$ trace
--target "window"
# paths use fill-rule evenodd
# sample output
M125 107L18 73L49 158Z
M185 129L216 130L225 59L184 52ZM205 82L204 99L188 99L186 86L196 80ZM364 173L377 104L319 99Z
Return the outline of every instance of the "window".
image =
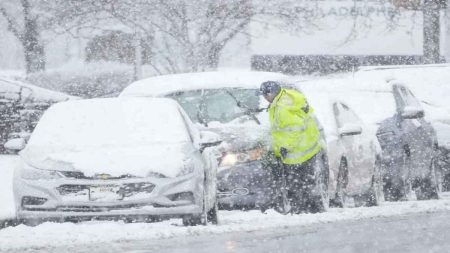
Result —
M259 108L260 98L255 95L256 89L236 89L210 89L190 91L182 91L171 94L168 97L172 98L178 101L183 108L187 113L192 121L204 124L214 121L225 123L232 121L238 118L246 117L247 111L249 109L255 109Z

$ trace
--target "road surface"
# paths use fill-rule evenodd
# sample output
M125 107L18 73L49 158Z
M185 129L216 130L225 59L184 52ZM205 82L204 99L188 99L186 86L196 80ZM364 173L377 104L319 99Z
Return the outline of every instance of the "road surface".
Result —
M225 253L242 252L246 253L273 252L279 253L290 252L303 252L322 253L331 252L335 253L346 252L419 252L450 252L450 211L444 211L436 213L423 213L392 217L381 217L357 221L345 221L326 224L318 224L306 227L292 227L250 232L241 232L210 236L206 235L158 240L123 241L104 244L79 245L75 247L60 247L51 249L47 248L46 252L108 252L149 253L153 252L164 253Z

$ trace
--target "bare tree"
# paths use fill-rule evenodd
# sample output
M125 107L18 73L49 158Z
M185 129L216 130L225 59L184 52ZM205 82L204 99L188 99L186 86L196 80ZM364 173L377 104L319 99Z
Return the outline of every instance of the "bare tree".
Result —
M441 61L440 56L440 38L441 28L440 11L444 6L447 2L440 0L424 0L423 7L423 39L424 37L423 45L424 63L438 63Z
M87 0L83 1L71 0L56 0L49 3L48 9L54 9L52 24L57 24L60 31L69 32L83 30L92 32L96 30L109 29L117 29L117 24L121 24L121 29L125 29L143 38L152 38L152 54L153 58L150 63L158 73L171 73L201 71L217 68L222 50L239 34L248 34L248 26L252 21L263 22L268 18L275 17L289 26L295 23L299 30L312 24L312 19L292 11L293 1L289 0L276 1L264 0L148 0Z
M41 37L42 29L39 16L36 10L37 1L31 0L2 0L0 3L0 15L7 21L8 29L20 42L24 50L27 74L28 73L45 70L46 61L43 43Z

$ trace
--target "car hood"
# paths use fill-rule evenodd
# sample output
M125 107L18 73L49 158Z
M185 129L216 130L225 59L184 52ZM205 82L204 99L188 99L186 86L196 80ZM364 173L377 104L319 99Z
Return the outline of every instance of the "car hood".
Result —
M87 149L80 151L57 151L53 152L43 149L25 150L21 154L23 160L28 164L36 168L41 169L61 171L78 171L84 173L85 176L90 177L100 174L108 174L113 177L119 177L125 175L130 175L140 177L144 177L154 175L155 173L167 177L176 177L180 173L188 166L192 166L192 153L194 149L188 145L154 145L142 147L125 147L121 148L111 147L107 147L91 149Z
M225 144L221 147L225 147L226 151L234 151L251 149L262 145L266 145L270 144L270 132L267 127L259 126L244 127L240 126L230 126L222 127L215 126L213 127L209 127L204 130L212 131L220 135Z

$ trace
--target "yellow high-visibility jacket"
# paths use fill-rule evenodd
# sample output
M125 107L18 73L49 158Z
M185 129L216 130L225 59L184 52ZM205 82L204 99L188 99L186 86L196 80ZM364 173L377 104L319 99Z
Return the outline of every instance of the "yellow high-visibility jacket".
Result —
M320 136L319 128L312 114L313 110L309 105L304 95L298 91L290 89L281 89L280 93L275 98L268 109L270 119L272 140L272 144L275 156L281 158L284 164L301 164L310 159L321 150L321 146L319 142ZM281 147L287 149L287 155L283 159L280 152Z

